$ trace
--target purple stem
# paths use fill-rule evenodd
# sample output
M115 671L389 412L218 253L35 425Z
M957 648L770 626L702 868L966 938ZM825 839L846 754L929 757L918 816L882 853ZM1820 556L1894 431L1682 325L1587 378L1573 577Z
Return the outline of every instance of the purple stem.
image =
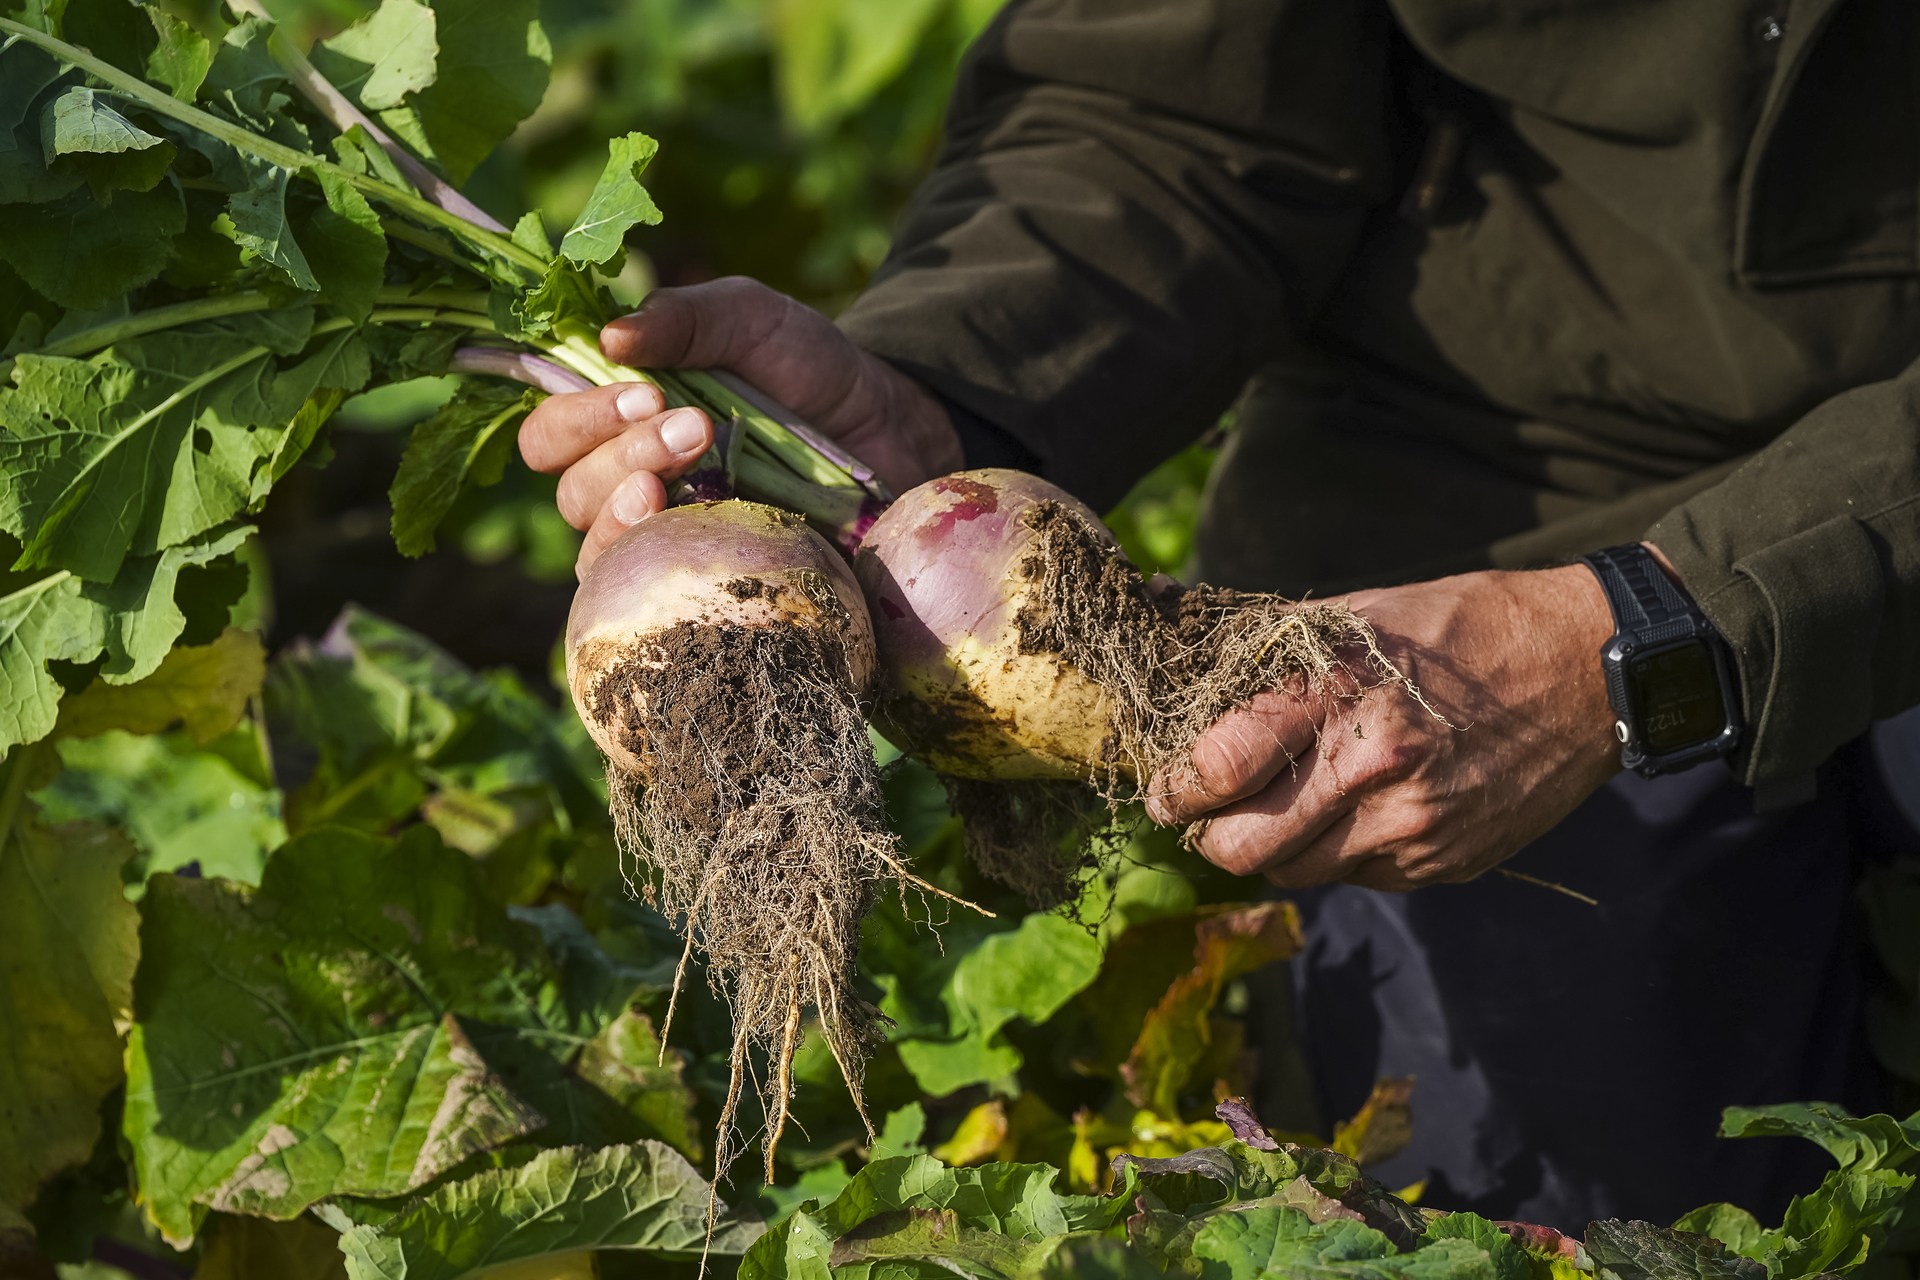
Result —
M718 368L708 370L710 376L740 398L776 420L818 453L840 468L882 503L890 502L895 495L868 465L808 424L794 412L732 373Z
M283 39L275 39L271 49L294 85L344 134L357 124L377 143L419 193L443 209L490 232L509 234L509 229L465 197L459 190L438 176L391 137L313 67L304 54Z
M449 363L449 372L478 374L512 379L555 394L590 389L594 384L581 375L541 356L489 347L468 346L456 349Z

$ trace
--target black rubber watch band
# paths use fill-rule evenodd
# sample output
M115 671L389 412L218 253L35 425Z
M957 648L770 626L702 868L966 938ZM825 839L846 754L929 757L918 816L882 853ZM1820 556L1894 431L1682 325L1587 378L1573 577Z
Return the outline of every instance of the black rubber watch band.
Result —
M1580 558L1598 577L1616 628L1600 656L1624 767L1651 777L1730 755L1737 746L1742 728L1729 646L1700 608L1670 579L1650 550L1636 543L1593 552ZM1716 730L1693 741L1671 739L1676 728L1686 727L1707 699L1717 702ZM1682 656L1690 650L1699 657L1692 665ZM1709 663L1711 670L1703 672L1697 662ZM1703 676L1712 683L1701 689Z
M1639 544L1625 544L1590 553L1582 558L1599 577L1619 632L1637 635L1645 644L1697 634L1706 620L1693 603L1669 578L1649 551Z

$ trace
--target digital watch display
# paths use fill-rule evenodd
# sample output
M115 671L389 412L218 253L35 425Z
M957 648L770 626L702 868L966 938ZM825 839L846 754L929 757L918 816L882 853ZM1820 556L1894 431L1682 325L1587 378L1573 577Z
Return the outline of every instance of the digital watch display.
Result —
M1673 772L1733 753L1742 730L1729 646L1696 605L1674 584L1647 549L1636 544L1598 551L1582 558L1599 579L1614 617L1616 632L1600 653L1624 766L1647 776Z

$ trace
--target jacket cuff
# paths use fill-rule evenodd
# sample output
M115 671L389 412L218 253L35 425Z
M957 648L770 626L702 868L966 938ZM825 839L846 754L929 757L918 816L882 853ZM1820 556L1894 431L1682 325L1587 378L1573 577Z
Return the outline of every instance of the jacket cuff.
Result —
M1837 516L1751 552L1730 565L1713 562L1685 507L1657 523L1646 536L1670 558L1683 584L1734 649L1747 729L1733 766L1749 786L1790 792L1804 787L1817 767L1872 719L1875 644L1882 625L1887 583L1869 531L1851 516Z

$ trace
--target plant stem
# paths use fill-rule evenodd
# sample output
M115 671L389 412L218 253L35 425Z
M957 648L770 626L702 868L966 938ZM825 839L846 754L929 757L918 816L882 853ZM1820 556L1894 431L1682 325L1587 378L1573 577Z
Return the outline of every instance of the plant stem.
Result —
M537 277L543 275L550 264L507 238L479 226L414 193L308 153L288 147L175 98L67 42L8 18L0 18L0 30L36 46L63 62L78 67L160 115L167 116L281 168L302 174L329 171L371 198L451 232L483 252L507 261Z

